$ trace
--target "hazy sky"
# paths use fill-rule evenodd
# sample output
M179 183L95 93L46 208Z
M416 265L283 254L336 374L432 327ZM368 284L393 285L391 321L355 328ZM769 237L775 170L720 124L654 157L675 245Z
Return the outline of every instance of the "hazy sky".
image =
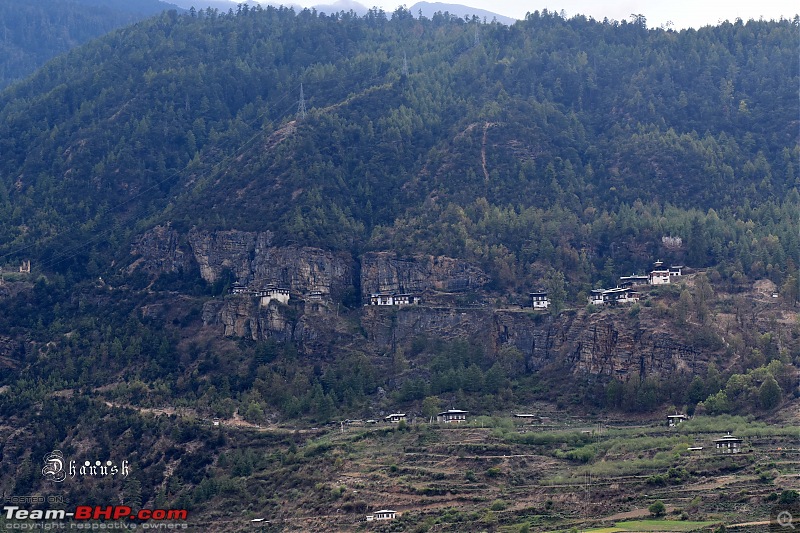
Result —
M608 0L604 1L586 0L438 0L447 3L456 3L484 9L503 15L516 18L524 18L526 13L544 9L559 12L563 9L569 17L579 13L600 20L604 18L619 20L630 20L630 14L643 14L647 19L648 27L659 27L671 21L675 30L690 27L697 28L727 20L733 22L737 17L745 20L762 18L766 19L793 18L800 10L798 0ZM396 0L355 0L369 7L376 6L391 14L401 3L410 7L419 0L408 0L404 2ZM333 3L333 0L292 0L305 6ZM432 2L437 0L426 0Z

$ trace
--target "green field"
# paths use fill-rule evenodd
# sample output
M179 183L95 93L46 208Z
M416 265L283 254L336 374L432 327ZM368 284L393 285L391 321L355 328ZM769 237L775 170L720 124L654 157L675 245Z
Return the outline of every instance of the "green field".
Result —
M684 532L702 530L719 522L711 521L693 521L647 520L639 520L635 521L621 522L612 527L607 527L585 530L585 533L610 533L633 532Z

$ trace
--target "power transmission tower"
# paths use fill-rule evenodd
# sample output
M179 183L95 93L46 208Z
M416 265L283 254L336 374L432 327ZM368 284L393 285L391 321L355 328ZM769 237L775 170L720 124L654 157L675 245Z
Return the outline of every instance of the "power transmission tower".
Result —
M409 73L408 68L406 53L404 51L402 74L407 77Z
M300 93L297 113L298 119L305 119L306 115L306 109L304 97L303 87L302 82L300 88Z
M474 42L474 46L478 46L480 43L480 34L479 29L480 31L480 26L479 24L480 22L478 18L476 18L475 21L476 22L475 29Z

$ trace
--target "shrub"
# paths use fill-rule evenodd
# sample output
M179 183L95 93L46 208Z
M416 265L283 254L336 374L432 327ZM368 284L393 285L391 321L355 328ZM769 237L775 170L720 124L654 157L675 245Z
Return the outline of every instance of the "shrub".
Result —
M491 504L490 509L493 511L501 511L507 508L507 502L503 501L505 500L498 499Z
M666 507L664 503L659 500L655 502L648 507L648 510L652 516L657 517L663 517L666 513Z
M501 469L497 467L490 467L490 468L486 470L486 476L489 477L496 477L501 474Z

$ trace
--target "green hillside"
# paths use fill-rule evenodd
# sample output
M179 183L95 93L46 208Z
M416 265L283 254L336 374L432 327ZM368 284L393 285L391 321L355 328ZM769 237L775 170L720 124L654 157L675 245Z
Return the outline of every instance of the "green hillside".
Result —
M43 0L33 3L4 0L0 3L0 18L2 22L3 38L0 44L0 89L32 73L50 59L109 31L171 8L176 6L156 0L119 1L115 0Z
M601 270L614 241L629 247L648 246L663 233L701 241L691 246L694 266L729 264L749 275L754 255L768 255L760 266L777 263L776 283L787 273L784 258L797 249L796 234L777 213L796 206L797 124L796 26L790 21L736 23L678 33L647 29L634 23L611 24L538 12L513 27L469 23L441 16L417 21L401 9L387 19L379 12L362 19L345 13L329 17L283 9L243 9L234 17L213 12L175 17L167 15L122 30L53 63L2 97L2 234L6 253L34 244L52 262L50 248L81 241L80 264L100 257L104 241L125 242L137 220L204 227L273 230L286 242L355 250L384 243L489 259L469 241L504 247L515 265L536 261L547 240L561 253L592 249L593 262L579 268ZM474 227L486 204L498 214L492 243ZM450 239L446 227L422 239L413 225L446 226L447 213L458 218L459 238ZM771 234L779 236L779 250L745 250ZM571 229L550 231L537 219L571 220ZM294 123L301 83L304 88L307 119ZM745 239L736 223L755 221L758 239ZM619 267L643 268L642 258L614 257ZM68 256L53 267L62 271L80 268ZM514 235L513 225L536 235ZM577 270L563 264L569 279Z
M368 512L396 504L407 517L380 530L549 530L611 525L617 514L646 509L656 495L688 520L714 525L767 516L773 501L796 498L790 442L800 365L798 181L799 20L737 22L678 32L647 28L643 21L603 22L539 11L510 27L444 15L415 19L409 11L325 14L281 8L240 6L236 11L169 11L109 33L58 57L0 94L0 426L0 486L5 494L50 494L40 458L57 449L69 457L126 457L136 465L134 477L64 483L69 503L188 508L197 530L241 531L260 515L275 519L274 529L353 531ZM656 259L687 270L669 285L640 287L641 301L628 307L586 305L591 289L615 287L622 275L648 272ZM725 430L749 439L742 456L689 455L699 440L707 447ZM363 306L383 286L424 295L421 306ZM469 409L472 423L458 429L428 423L439 409ZM611 496L594 495L596 516L571 504L591 497L586 478L603 477ZM672 434L660 421L665 410L703 415ZM553 301L547 312L530 309L529 291L547 289ZM409 423L393 427L366 424L390 413L409 412ZM264 290L276 282L292 296L265 302ZM510 419L511 412L537 413L536 428ZM710 483L719 495L700 501Z

